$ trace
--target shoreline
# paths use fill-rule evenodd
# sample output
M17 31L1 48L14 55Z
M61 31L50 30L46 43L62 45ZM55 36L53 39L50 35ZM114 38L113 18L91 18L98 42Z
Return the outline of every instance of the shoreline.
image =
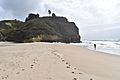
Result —
M104 74L106 70L106 73L116 68L112 68L108 70L106 69L112 66L118 66L116 65L120 66L119 61L120 63L120 57L116 55L103 52L96 51L92 50L87 49L89 48L82 47L83 50L84 48L83 52L87 53L85 55L87 56L82 55L81 53L80 56L81 54L82 56L78 58L82 58L81 60L85 61L83 60L88 60L88 62L86 61L87 65L88 63L94 65L91 67L93 69L97 67L96 71L95 72L95 73L99 72L101 72L101 73L102 74L102 72L97 69L102 69L100 67L104 67L103 68L103 71ZM117 80L115 79L107 79L110 80ZM84 71L87 73L90 73L86 71ZM86 58L87 59L83 59L84 58L82 57ZM97 62L95 61L93 60L97 60ZM109 72L112 73L113 75L113 72ZM95 65L92 64L95 63ZM105 67L106 64L107 67ZM90 72L92 72L91 69ZM83 68L85 67L84 65ZM78 45L77 47L79 47ZM85 70L84 68L83 70ZM90 60L90 63L89 62ZM117 63L119 64L116 64ZM101 64L103 65L100 65Z
M116 52L112 53L107 52L96 50L95 50L85 47L86 48L89 50L97 52L101 54L113 56L118 57L120 57L120 55L114 54Z
M111 56L120 57L120 55L116 54L115 55L115 51L114 53L107 52L96 50L90 49L86 47L88 50L94 51L99 53L102 54Z
M18 78L22 80L50 80L48 79L57 80L91 80L89 79L98 80L119 80L120 78L119 76L120 72L120 57L110 54L96 51L90 50L84 47L80 46L72 45L61 43L60 44L52 43L35 42L33 43L22 43L24 44L8 43L2 45L7 45L9 46L0 47L0 52L1 50L0 57L0 79L5 78L3 79L13 80L17 80Z
M118 55L120 55L119 52L120 54L120 44L119 46L120 42L116 41L86 41L85 40L84 45L88 46L89 49L94 50L93 45L94 44L98 45L97 46L97 51L108 53Z
M109 54L114 56L114 55L116 56L120 56L120 54L117 52L110 51L102 50L98 49L97 47L95 51L94 49L92 46L86 45L76 44L78 45L74 44L70 44L70 45L77 46L84 47L90 50L99 52L106 54Z

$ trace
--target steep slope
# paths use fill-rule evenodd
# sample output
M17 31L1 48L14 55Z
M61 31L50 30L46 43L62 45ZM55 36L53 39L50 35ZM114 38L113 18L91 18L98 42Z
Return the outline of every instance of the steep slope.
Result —
M8 41L19 42L37 42L35 41L40 42L63 42L67 43L74 42L80 42L80 38L78 29L76 25L74 25L76 24L72 22L68 22L66 18L62 17L39 17L41 18L37 18L26 21L23 26L20 27L16 30L12 32L8 35L6 40Z
M0 21L0 38L1 42L3 40L5 40L6 36L7 35L11 32L15 30L24 24L23 23L23 22L16 20L3 20L5 21Z

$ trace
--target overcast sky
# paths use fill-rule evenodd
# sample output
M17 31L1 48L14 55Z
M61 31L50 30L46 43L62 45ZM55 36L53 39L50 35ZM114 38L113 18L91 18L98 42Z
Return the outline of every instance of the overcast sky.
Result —
M44 16L48 15L48 9L52 10L51 11L56 13L56 15L60 16L64 16L68 18L69 21L74 22L75 22L78 27L79 27L81 36L82 36L82 39L89 39L87 40L96 39L120 39L120 0L0 0L0 20L7 19L15 19L15 18L20 20L24 20L27 15L32 12L34 13L38 13L42 16Z

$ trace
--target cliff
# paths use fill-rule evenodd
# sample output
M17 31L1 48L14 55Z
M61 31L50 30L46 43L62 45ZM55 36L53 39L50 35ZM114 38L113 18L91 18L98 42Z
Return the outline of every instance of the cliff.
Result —
M8 34L20 27L24 24L24 23L15 19L16 20L6 20L0 21L0 41L6 41L6 38Z
M33 13L30 17L30 15L26 18L25 22L20 22L23 23L19 26L21 27L16 27L7 33L7 35L5 32L5 41L20 42L63 42L68 43L72 42L76 43L80 42L80 38L79 31L77 27L74 22L70 22L64 17L56 17L58 16L51 17L53 16L45 17L40 17L37 15L34 16ZM16 22L16 26L18 23L19 22Z

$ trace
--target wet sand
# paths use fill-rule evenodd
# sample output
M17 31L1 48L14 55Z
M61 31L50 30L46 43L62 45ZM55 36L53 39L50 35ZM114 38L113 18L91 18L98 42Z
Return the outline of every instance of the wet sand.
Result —
M99 52L89 50L84 47L75 46L66 44L59 44L39 43L25 43L21 44L9 43L0 43L0 80L120 80L120 57Z

